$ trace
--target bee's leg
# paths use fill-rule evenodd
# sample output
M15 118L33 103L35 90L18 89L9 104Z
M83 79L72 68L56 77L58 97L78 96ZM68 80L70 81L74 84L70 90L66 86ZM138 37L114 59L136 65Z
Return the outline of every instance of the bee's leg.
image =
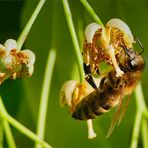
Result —
M119 62L119 66L122 71L126 73L127 72L129 71L120 63Z
M102 90L104 83L106 79L106 77L103 77L100 82L100 85L99 89Z
M96 71L96 72L99 76L100 74L100 72L98 68Z
M95 89L97 89L97 87L91 75L91 72L90 65L87 66L85 63L83 65L85 74L85 78L90 85Z
M100 90L105 89L103 87L107 85L107 84L103 85L105 84L103 83L108 83L109 86L110 83L111 87L116 87L116 83L115 80L114 80L112 75L110 74L112 73L108 73L108 75L102 78L100 82L100 88L99 86ZM116 78L117 78L117 77L116 76ZM107 82L106 81L107 79Z
M115 86L116 84L110 72L108 75L108 77L110 82L113 87L117 87Z

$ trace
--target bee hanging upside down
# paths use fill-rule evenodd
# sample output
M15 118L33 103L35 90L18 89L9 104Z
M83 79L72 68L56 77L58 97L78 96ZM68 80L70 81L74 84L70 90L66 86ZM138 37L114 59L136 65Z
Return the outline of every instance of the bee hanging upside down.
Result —
M60 97L60 101L62 105L66 104L70 107L70 111L73 118L80 120L85 120L94 119L95 117L107 112L111 109L117 106L117 110L113 118L108 132L107 137L111 134L114 128L117 123L119 124L124 114L127 107L129 100L129 96L126 101L126 106L123 107L123 98L130 95L132 93L140 79L142 75L142 72L144 68L144 61L141 56L141 53L134 52L132 44L133 42L132 37L129 28L127 30L127 25L124 25L119 21L118 25L114 25L121 30L120 33L122 32L122 37L121 35L118 42L118 32L116 35L112 34L110 44L114 49L114 56L110 56L109 51L106 52L106 48L98 46L99 45L94 45L93 48L88 48L92 53L94 49L101 50L104 56L97 55L97 58L101 58L107 63L113 66L111 70L99 79L99 82L96 83L95 79L93 78L93 74L98 71L94 70L93 72L92 70L97 63L99 64L100 61L94 62L94 60L91 53L84 55L83 53L84 59L84 68L86 76L86 81L79 83L73 80L66 82L63 86L61 90ZM117 75L118 70L115 68L115 63L116 63L121 72L122 70L122 75ZM85 59L88 55L89 63L85 63ZM115 60L116 62L113 64L112 60ZM138 39L137 42L142 46ZM90 38L86 40L91 41ZM107 61L110 60L110 63ZM111 22L111 26L113 26Z
M140 79L142 74L142 71L144 67L144 62L140 55L136 54L133 50L128 50L129 58L126 62L124 66L122 64L120 67L124 72L124 74L120 77L116 77L116 71L112 71L108 73L105 77L101 79L100 86L98 89L96 89L91 93L85 97L77 104L75 104L75 106L72 112L72 117L76 119L83 120L94 119L95 117L100 115L108 111L117 105L118 105L117 111L115 115L114 116L114 120L112 120L112 123L109 131L107 137L112 133L113 128L114 128L116 123L121 121L121 119L123 116L123 114L119 115L121 111L122 105L122 101L124 96L129 95L132 93ZM129 100L127 98L127 104Z
M132 93L141 77L143 69L144 69L144 62L141 56L131 49L125 49L127 53L128 53L127 58L124 64L119 63L119 66L124 73L121 78L116 76L116 71L114 70L109 72L106 76L101 79L99 88L96 89L91 93L85 97L77 104L75 106L72 112L72 116L77 119L82 120L86 120L95 118L95 116L99 115L106 112L117 105L122 99L125 95L129 95Z
M81 84L80 84L75 81L69 81L69 85L67 82L67 89L65 89L65 87L61 90L61 94L63 94L61 97L61 104L68 104L65 102L69 102L70 110L73 118L80 120L84 120L93 119L97 116L109 111L111 109L117 105L118 105L118 108L114 116L115 117L117 121L116 122L112 120L112 125L111 123L110 129L107 136L109 136L114 128L116 123L121 121L123 114L121 114L118 119L116 114L120 114L120 109L121 111L123 97L132 93L141 77L143 68L144 68L144 62L140 55L139 55L135 52L132 50L128 50L126 49L129 55L127 56L129 56L127 60L124 65L120 65L120 67L124 72L124 73L122 77L116 77L116 71L112 70L114 71L109 72L106 76L101 79L99 88L98 88L93 91L90 87L86 82ZM69 90L72 85L72 84L76 85L71 90L71 93ZM65 95L67 91L72 96L68 95L65 96Z

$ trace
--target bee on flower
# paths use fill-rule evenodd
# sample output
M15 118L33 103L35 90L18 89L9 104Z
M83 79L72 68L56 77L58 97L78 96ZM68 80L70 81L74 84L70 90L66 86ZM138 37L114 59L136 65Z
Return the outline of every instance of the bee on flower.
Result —
M69 106L72 117L78 120L82 120L87 121L88 127L88 137L91 139L96 137L92 127L92 119L93 119L109 111L113 108L117 106L117 109L114 115L107 134L107 137L109 137L113 131L116 125L120 123L125 113L130 97L128 97L124 106L123 99L126 96L130 96L134 90L142 76L143 71L145 63L141 55L142 52L138 53L134 50L133 45L135 41L129 28L124 22L119 19L112 19L107 23L105 28L95 23L92 23L87 26L85 30L86 40L84 44L83 57L84 62L85 82L79 83L76 81L72 80L65 82L61 89L60 96L60 104ZM102 62L104 62L113 67L103 75L100 75L99 64ZM138 39L137 42L143 50L143 46ZM101 76L97 78L93 76L97 74Z

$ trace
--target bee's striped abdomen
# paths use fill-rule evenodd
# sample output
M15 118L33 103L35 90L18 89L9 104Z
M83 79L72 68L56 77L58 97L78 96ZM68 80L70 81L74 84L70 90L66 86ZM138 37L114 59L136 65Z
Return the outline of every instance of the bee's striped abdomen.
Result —
M113 82L113 79L111 84L110 80L111 82L111 76L106 76L108 77L104 77L102 80L101 88L95 90L90 94L89 95L82 99L82 101L77 104L73 112L72 113L72 117L76 119L83 120L94 119L95 117L100 115L108 111L116 105L117 101L120 96L122 89L119 87L122 87L123 84L121 83L125 83L119 78L116 78ZM113 74L111 73L110 75L114 75L114 71Z
M105 104L104 104L107 97L105 95L104 93L106 92L101 92L98 90L96 90L82 100L79 104L77 104L75 109L73 113L72 112L72 117L76 119L83 120L94 119L95 117L100 115L103 114L103 113L108 111L111 107L110 105L108 108L104 108L102 107L107 105ZM106 98L103 98L105 97L106 97Z

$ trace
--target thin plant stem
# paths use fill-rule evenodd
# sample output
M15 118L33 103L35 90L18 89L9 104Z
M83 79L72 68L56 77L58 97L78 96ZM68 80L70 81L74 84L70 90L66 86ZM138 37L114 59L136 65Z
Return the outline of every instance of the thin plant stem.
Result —
M56 55L56 51L53 47L49 52L48 58L45 70L44 78L41 94L40 100L39 113L37 125L37 135L42 139L44 139L45 128L46 122L46 117L47 111L48 101L50 90L51 83L53 71L55 63ZM35 147L38 148L39 148L42 146L37 143L36 143Z
M83 20L79 19L78 22L78 37L80 45L80 49L84 49L83 48L84 34L84 31Z
M9 147L11 148L15 148L18 146L16 146L14 138L10 127L8 121L4 120L3 123L4 121L3 125L4 123L4 130L7 142Z
M2 101L2 100L0 96L0 114L3 119L6 120L18 130L29 138L36 142L40 143L43 147L50 148L51 148L51 147L48 143L44 141L39 137L35 134L20 123L12 117L6 112L5 113L5 108Z
M42 7L45 2L45 0L40 0L32 15L26 25L24 29L20 35L17 41L19 51L22 47L22 46L24 43L26 39L27 35L28 35L30 30L38 15Z
M136 148L138 144L138 140L140 128L141 120L142 116L142 112L141 111L137 111L134 123L134 127L133 130L131 143L130 148Z
M145 120L143 121L142 120L142 116L145 111L147 111L146 105L144 99L144 97L142 89L141 83L139 83L136 88L135 92L136 102L137 108L137 112L135 120L135 122L133 130L131 144L131 148L133 148L137 147L138 143L138 138L141 122L143 122L145 123L142 123L142 136L143 144L146 145L147 145L147 142L148 136L145 132L146 128L144 131L144 129L146 126Z
M3 148L3 120L4 119L0 118L0 148Z
M143 112L147 111L146 102L145 104L144 97L142 89L141 83L139 83L136 88L135 92L136 100L137 107L138 109L143 111Z
M147 111L146 102L145 104L144 97L142 89L141 83L139 83L136 88L135 94L136 98L137 109L140 113L141 111L141 116L142 116L145 111ZM144 118L141 117L142 123L141 126L142 132L141 130L142 134L142 138L143 144L144 146L148 146L148 141L147 143L148 135L146 132L147 130L147 122L144 116L142 117Z
M6 137L7 142L10 148L11 147L16 148L16 146L14 138L10 127L8 121L4 120L3 119L3 124L4 130ZM4 112L6 112L6 110L3 104L1 102L0 104L0 108L3 109ZM0 97L1 101L2 101L1 95Z
M86 0L80 0L83 5L90 14L94 19L97 23L103 27L104 27L103 23L102 22L98 16L93 9Z
M148 118L148 110L144 112L143 115L147 118Z
M8 122L5 120L4 120L0 117L2 119L0 119L2 122L2 128L5 128L1 130L0 128L0 140L1 146L0 147L4 147L2 146L3 140L3 130L4 130L6 137L7 142L10 148L12 146L14 148L16 147L13 135ZM3 108L4 111L6 111L4 107L0 104L0 108ZM1 97L0 95L0 99L3 99Z
M80 81L81 83L84 79L84 75L83 66L82 67L83 63L82 58L79 45L76 33L73 22L71 13L68 2L67 0L62 0L65 14L66 16L66 18L71 35L72 39L72 40L74 47L77 59L79 69L80 75Z
M148 148L148 124L147 119L143 116L141 128L142 135L143 145L144 148Z

